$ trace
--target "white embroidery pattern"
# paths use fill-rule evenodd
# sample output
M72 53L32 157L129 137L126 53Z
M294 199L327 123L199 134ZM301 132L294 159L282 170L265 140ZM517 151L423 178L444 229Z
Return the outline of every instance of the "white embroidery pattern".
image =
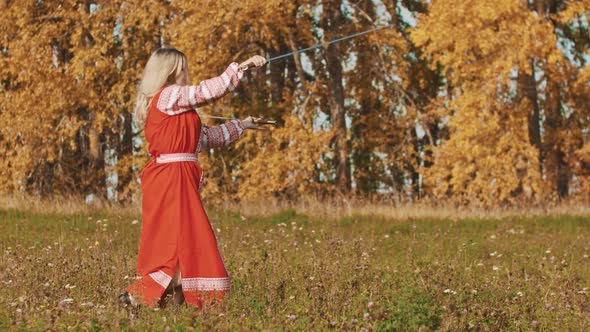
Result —
M198 162L197 156L195 154L191 153L175 153L173 154L162 154L156 158L156 162L159 163L166 163L183 162L187 161L188 162Z
M158 270L158 271L148 274L153 280L164 288L167 288L172 279L172 277L168 275L164 272L162 270Z
M237 63L231 63L221 75L201 82L197 85L179 85L175 84L164 88L161 92L156 105L159 110L169 115L176 115L185 112L191 111L199 107L212 102L235 90L239 85L244 73Z
M224 145L226 146L230 144L230 134L228 129L226 125L225 124L221 124L220 127L221 127L224 140Z
M238 131L238 137L241 137L243 134L244 129L241 122L237 120L233 120L229 121L232 122L236 127Z
M201 291L224 290L230 290L230 277L223 277L221 278L182 278L182 282L181 280L183 290L192 291L203 290Z

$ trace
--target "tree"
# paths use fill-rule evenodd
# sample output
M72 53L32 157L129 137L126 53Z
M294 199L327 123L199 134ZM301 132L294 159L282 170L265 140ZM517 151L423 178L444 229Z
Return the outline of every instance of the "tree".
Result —
M567 94L578 69L558 48L559 28L544 16L567 9L565 3L552 2L548 8L556 12L539 14L530 10L527 3L510 1L491 3L464 1L434 1L428 13L420 17L420 24L411 36L435 67L438 63L443 67L448 89L438 98L444 106L441 111L448 119L450 137L435 149L434 164L428 175L428 182L437 197L454 196L465 202L479 202L487 205L541 198L555 192L564 194L564 183L572 180L570 175L562 176L565 166L563 152L555 147L567 148L559 143L572 138L567 124L571 115L561 111L569 107ZM577 116L585 117L583 108L574 110ZM551 187L544 186L545 178L555 184ZM536 10L546 8L537 3ZM579 15L582 7L578 7L575 15Z

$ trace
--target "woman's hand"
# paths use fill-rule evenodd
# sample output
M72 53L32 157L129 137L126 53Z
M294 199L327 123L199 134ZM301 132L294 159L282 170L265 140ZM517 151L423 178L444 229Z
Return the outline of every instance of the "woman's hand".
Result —
M252 67L260 68L267 64L267 59L261 56L257 55L250 58L244 62L239 65L243 70L246 70Z
M276 123L275 121L267 120L263 118L250 116L245 119L241 121L245 129L267 130L268 130L268 128L258 125L261 124L268 124L275 125Z

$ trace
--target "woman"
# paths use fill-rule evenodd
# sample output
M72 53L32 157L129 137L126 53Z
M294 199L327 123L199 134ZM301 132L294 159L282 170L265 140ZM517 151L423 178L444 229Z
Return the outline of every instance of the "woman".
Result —
M162 48L155 51L147 62L139 88L135 109L135 122L145 126L145 135L152 158L141 173L142 203L142 228L137 267L138 279L118 298L123 304L135 306L144 303L150 306L160 303L166 289L180 284L185 301L201 310L204 304L223 298L229 290L230 282L225 265L220 255L215 237L200 199L199 192L203 179L203 172L199 166L196 154L204 149L226 146L238 140L248 128L260 129L255 125L256 119L234 120L216 127L203 126L195 109L219 99L237 87L247 68L264 66L267 60L260 56L254 56L241 64L231 63L222 75L202 82L198 85L189 85L189 74L186 56L174 48Z

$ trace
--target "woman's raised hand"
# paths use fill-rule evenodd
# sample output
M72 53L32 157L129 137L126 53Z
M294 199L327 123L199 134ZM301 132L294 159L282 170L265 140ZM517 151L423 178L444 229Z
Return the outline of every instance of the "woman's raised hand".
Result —
M260 68L267 64L267 62L266 58L258 55L257 55L250 58L239 65L243 70L246 70L252 67Z

